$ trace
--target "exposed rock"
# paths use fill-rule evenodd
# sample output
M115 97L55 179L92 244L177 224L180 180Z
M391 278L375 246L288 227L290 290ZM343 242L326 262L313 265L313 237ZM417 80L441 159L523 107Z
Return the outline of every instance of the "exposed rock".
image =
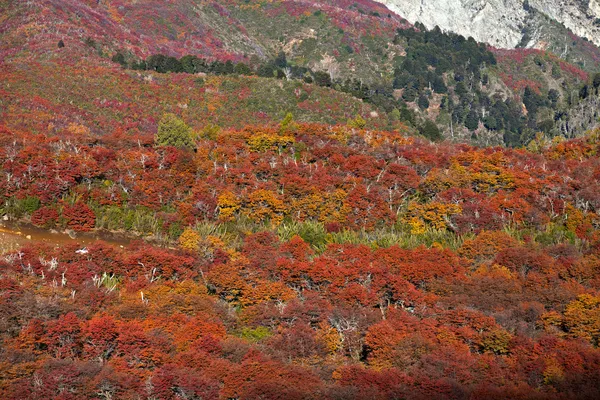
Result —
M600 19L600 0L477 0L379 0L392 10L413 23L420 22L430 29L438 25L441 29L455 32L498 47L513 48L522 45L529 47L542 47L544 44L539 34L544 28L544 20L536 17L537 11L562 24L580 37L586 37L594 43L600 46ZM529 32L530 37L526 37L525 32Z

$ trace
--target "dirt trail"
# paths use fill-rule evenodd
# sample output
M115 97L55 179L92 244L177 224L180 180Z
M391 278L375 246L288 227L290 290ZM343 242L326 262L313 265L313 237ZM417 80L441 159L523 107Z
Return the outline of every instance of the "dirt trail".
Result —
M13 225L6 223L0 223L0 254L15 250L28 243L37 242L58 245L56 246L71 243L78 243L84 246L98 240L102 240L111 244L124 247L130 244L130 239L117 237L108 233L90 233L71 235L64 233L38 228L26 225Z

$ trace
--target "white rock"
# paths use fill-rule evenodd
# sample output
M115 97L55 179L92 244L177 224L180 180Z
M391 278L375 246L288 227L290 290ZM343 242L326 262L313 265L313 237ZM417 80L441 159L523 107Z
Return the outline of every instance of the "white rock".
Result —
M524 4L525 0L379 0L389 8L412 23L421 22L429 29L438 26L443 30L455 32L467 37L471 36L478 41L485 42L497 47L506 48L513 48L519 44L523 37L522 29L526 27L534 34L538 30L535 24L542 23L540 19L531 19L529 12L525 10ZM595 25L596 19L600 17L600 0L590 0L587 5L579 0L528 0L529 6L545 14L549 17L561 23L580 37L586 37L600 47L600 27ZM528 42L528 46L535 47L541 45L535 41Z

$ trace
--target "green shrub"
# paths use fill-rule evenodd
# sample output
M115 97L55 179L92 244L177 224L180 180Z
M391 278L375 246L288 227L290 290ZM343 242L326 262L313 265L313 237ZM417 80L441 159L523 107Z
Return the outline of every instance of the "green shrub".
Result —
M271 330L263 326L259 326L253 329L251 328L243 328L240 334L240 337L246 340L253 342L257 342L269 337L272 336Z
M163 116L158 126L158 131L155 137L155 146L170 146L182 148L187 148L192 149L196 147L193 139L192 130L188 125L174 114L168 113Z

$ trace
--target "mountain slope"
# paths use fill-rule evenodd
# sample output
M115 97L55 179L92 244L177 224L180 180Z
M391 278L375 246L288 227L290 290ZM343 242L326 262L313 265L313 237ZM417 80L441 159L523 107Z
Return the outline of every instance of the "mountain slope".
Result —
M121 131L136 134L153 134L162 114L175 111L197 130L210 123L226 127L240 127L246 124L262 124L281 120L289 111L300 121L331 123L344 123L358 114L369 116L374 111L372 107L346 94L296 81L289 81L251 77L198 76L182 74L159 74L150 72L124 71L116 64L106 62L93 54L70 65L60 61L65 55L59 49L53 58L27 63L21 61L3 65L0 75L0 120L12 128L52 134L75 125L100 135ZM372 126L388 123L382 111L368 123Z
M535 49L498 50L457 34L404 25L401 19L370 0L293 1L89 0L0 0L0 399L322 400L597 399L600 381L600 129L572 141L551 135L576 136L597 121L600 102L600 73L593 76L549 52ZM4 249L5 233L21 237L24 247ZM112 245L87 239L113 236L119 240ZM59 244L52 236L59 231L73 240ZM29 232L18 231L20 223L37 227ZM35 236L42 229L49 243ZM592 111L578 114L572 106Z
M420 22L430 29L437 25L441 28L464 35L500 48L528 47L551 51L590 70L597 69L600 52L596 46L600 44L600 29L599 25L600 9L596 0L585 2L579 1L527 0L492 0L482 1L476 0L444 1L430 0L382 0L388 7L413 23Z
M43 0L39 2L0 2L0 58L3 68L1 118L12 128L54 133L73 124L82 125L94 133L103 134L119 130L152 135L163 112L176 112L197 130L210 123L228 127L280 121L289 111L302 122L343 123L361 113L370 127L387 129L409 125L429 138L473 142L481 145L504 144L515 146L526 144L540 129L550 136L563 132L554 123L569 105L570 94L588 78L585 73L548 52L497 51L498 65L487 45L436 30L414 29L406 21L375 1L215 1L186 0L169 2L151 0L125 1ZM130 68L155 54L180 57L193 54L215 65L215 60L230 61L230 76L222 77L217 69L208 69L209 76L159 74L121 69L111 58ZM319 87L305 83L301 73L293 79L282 71L287 67L318 72L329 81ZM591 43L578 40L592 48L581 48L588 67L599 60ZM237 76L232 64L241 65L250 73L267 79ZM283 53L285 62L276 70L261 74L261 66L274 65ZM527 88L539 98L525 100ZM535 111L527 109L536 102Z
M410 25L380 4L369 0L357 2L343 1L278 1L268 2L228 0L223 2L196 0L167 1L147 0L130 1L116 0L103 1L77 0L42 0L35 2L0 2L0 34L2 38L0 50L5 58L23 51L41 53L53 50L59 40L63 40L67 47L80 47L84 40L92 41L100 53L113 54L117 49L141 58L160 53L179 57L189 54L200 54L209 58L224 60L249 60L254 57L263 60L273 58L283 50L299 64L348 76L360 71L361 78L372 81L391 71L392 53L386 55L382 51L393 39L396 30Z

